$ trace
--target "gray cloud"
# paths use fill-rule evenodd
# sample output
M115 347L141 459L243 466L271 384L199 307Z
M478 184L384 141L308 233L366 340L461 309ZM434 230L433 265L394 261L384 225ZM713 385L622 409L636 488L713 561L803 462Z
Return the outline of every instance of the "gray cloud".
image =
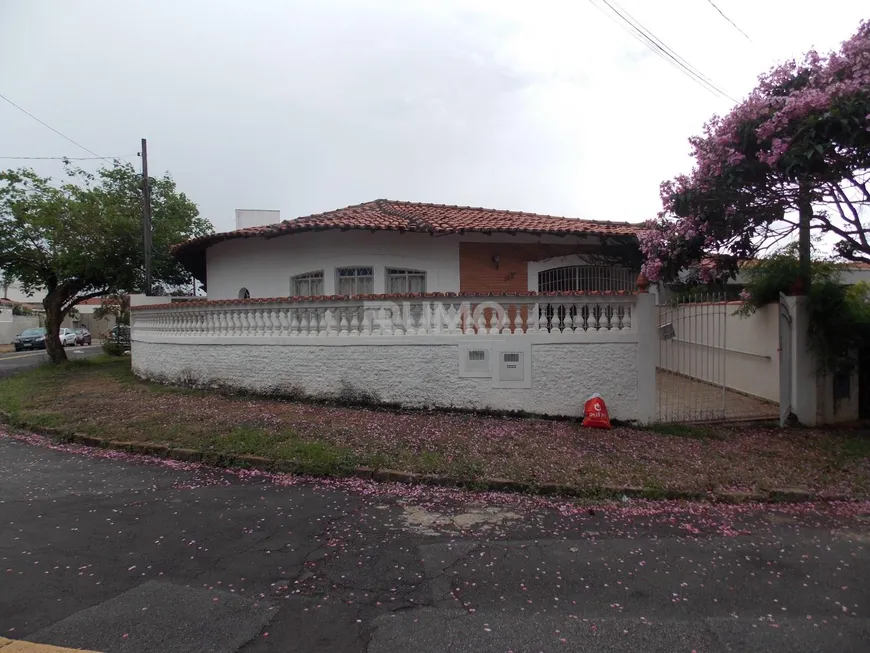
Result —
M111 156L137 152L140 137L148 136L152 170L169 170L219 230L232 228L233 208L277 208L288 218L381 197L511 208L595 218L641 220L656 213L658 182L688 168L686 139L714 112L727 110L729 103L711 96L655 57L586 2L549 0L539 3L485 0L445 1L197 2L84 0L74 3L57 1L0 4L0 91L90 149ZM624 1L626 8L733 94L744 93L769 62L817 44L828 49L855 29L862 4L843 0L839 12L782 18L772 8L766 15L747 0L733 1L730 13L765 44L753 47L701 3L678 1L654 4ZM6 104L0 103L0 155L87 155ZM33 162L40 173L57 175L61 167L51 162Z

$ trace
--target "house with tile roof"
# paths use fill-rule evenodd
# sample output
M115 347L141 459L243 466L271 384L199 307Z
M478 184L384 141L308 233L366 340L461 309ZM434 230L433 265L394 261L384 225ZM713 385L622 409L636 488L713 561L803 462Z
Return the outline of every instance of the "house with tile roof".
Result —
M830 380L819 381L793 326L807 317L796 297L747 321L733 314L737 307L715 295L665 303L640 273L639 226L480 208L377 200L324 213L265 225L257 221L260 214L275 218L277 212L245 210L236 230L197 238L174 247L173 254L207 287L208 299L132 307L132 370L142 378L273 395L396 405L406 407L502 411L578 417L593 392L602 395L612 418L639 423L789 416L792 411L808 425L849 419L859 402L857 385L841 388L833 404ZM804 390L817 386L817 396Z
M639 225L575 219L504 210L380 200L264 226L249 227L194 239L177 246L173 254L205 284L210 299L442 292L634 291L639 262L636 233Z
M270 225L239 224L236 230L193 239L175 247L172 254L207 287L208 300L132 307L132 368L139 377L272 394L372 402L413 407L458 408L577 416L593 391L604 395L614 418L648 423L655 414L657 307L639 270L637 226L482 208L378 200Z

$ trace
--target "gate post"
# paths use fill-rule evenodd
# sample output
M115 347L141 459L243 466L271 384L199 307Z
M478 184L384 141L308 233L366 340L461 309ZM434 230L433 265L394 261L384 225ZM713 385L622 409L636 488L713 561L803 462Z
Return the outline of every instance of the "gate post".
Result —
M658 363L659 347L658 309L655 295L641 291L638 295L633 318L637 331L637 421L641 424L647 424L656 420L656 371Z
M795 296L785 298L792 317L791 341L791 395L792 411L801 425L808 426L816 426L818 421L818 369L816 359L809 347L809 311L807 305L807 296Z

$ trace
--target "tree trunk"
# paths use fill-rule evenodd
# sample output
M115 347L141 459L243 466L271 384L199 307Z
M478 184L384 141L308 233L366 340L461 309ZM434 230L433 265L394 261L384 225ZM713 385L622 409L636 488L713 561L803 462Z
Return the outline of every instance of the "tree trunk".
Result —
M44 299L46 336L45 338L46 351L53 364L60 364L68 360L65 349L61 343L59 334L60 326L64 316L62 309L62 299L53 293L49 293Z
M798 204L799 212L799 239L798 243L799 261L799 277L798 282L800 289L800 294L805 295L809 293L811 282L811 236L810 229L813 216L813 209L808 184L801 182L799 192Z

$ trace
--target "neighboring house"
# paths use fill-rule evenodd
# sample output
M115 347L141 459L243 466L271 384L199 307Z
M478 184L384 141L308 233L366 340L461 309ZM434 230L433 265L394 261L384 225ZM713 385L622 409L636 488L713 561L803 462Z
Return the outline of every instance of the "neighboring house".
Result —
M14 338L25 329L39 326L39 319L35 316L25 316L13 315L13 308L17 303L5 298L0 298L0 345L7 345L13 342Z
M116 323L115 317L110 314L98 320L94 315L95 311L103 304L104 298L99 297L87 299L75 306L78 313L78 325L86 328L94 334L98 335L108 332ZM132 294L130 298L131 306L143 306L153 304L162 304L168 301L175 302L181 302L193 300L206 300L205 296L196 297L182 296L149 296L142 294Z
M42 302L43 296L39 293L28 293L24 291L20 283L13 281L7 281L0 277L0 298L10 301L15 304L22 304L34 308L42 308Z
M478 208L378 200L268 226L255 226L193 239L176 248L174 255L206 285L210 299L435 292L490 292L634 290L637 272L601 257L626 255L637 260L636 224L601 222Z
M870 283L870 264L859 262L841 261L837 263L840 265L839 276L843 284L848 285L854 285L861 282ZM748 276L744 270L753 265L755 260L743 261L739 266L740 269L735 279L728 281L729 285L734 285L742 288L748 281Z

